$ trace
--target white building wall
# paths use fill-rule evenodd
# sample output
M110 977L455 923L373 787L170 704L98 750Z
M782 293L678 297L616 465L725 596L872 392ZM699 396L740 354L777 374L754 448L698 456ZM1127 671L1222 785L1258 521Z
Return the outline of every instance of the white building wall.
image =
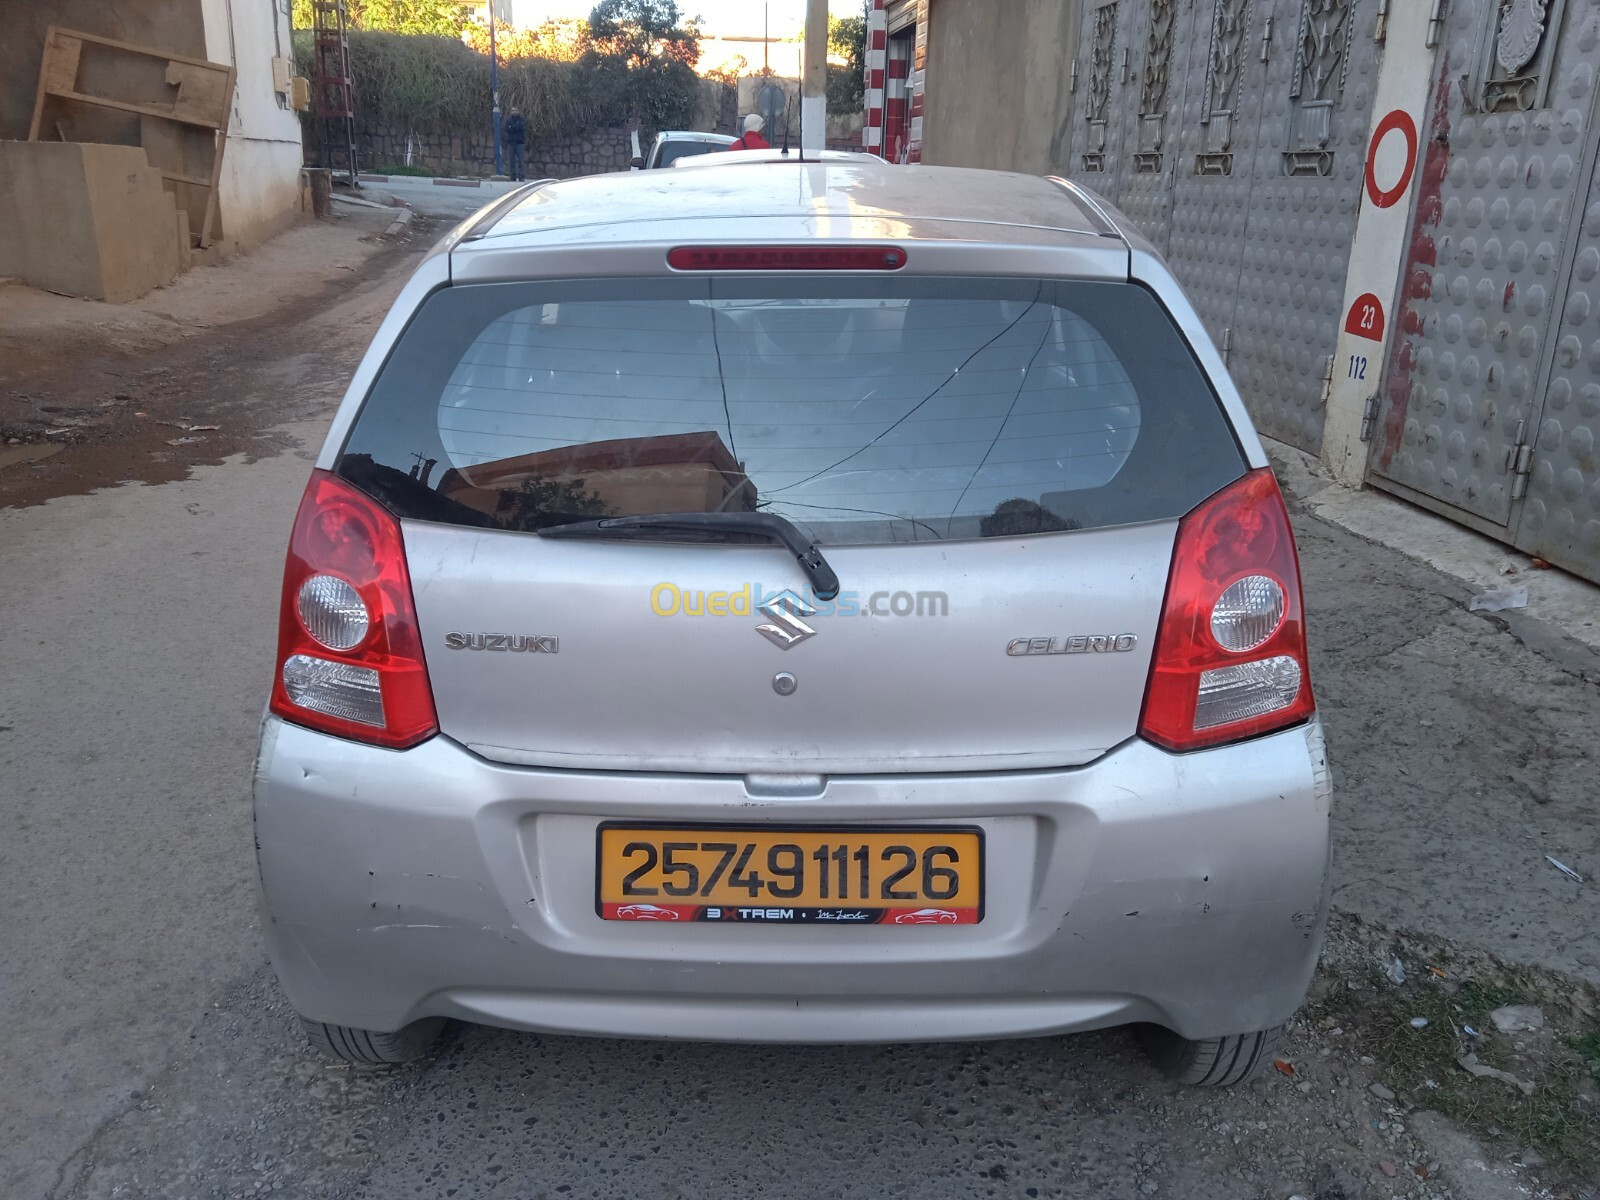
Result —
M201 0L208 59L235 65L238 74L219 184L220 240L232 249L266 239L296 218L300 210L299 174L303 158L299 119L285 94L274 91L273 58L291 55L290 0Z

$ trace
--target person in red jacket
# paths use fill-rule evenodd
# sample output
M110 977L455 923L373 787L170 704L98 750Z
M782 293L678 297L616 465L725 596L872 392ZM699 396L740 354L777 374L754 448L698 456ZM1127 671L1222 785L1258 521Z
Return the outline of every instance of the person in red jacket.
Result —
M760 115L752 113L745 116L743 123L744 132L742 136L729 146L729 150L747 150L770 149L770 144L761 135L765 122Z

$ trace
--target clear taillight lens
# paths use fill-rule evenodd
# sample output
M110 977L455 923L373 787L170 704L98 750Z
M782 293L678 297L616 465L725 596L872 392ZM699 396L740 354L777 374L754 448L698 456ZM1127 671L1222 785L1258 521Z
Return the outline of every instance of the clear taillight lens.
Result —
M370 627L370 616L356 589L348 582L335 576L320 574L308 579L300 586L297 603L298 614L308 633L326 648L349 651L359 645L366 637Z
M282 681L290 700L299 707L347 721L351 721L381 729L385 725L380 676L374 669L296 653L285 660L282 670Z
M1266 715L1288 707L1299 694L1303 674L1298 662L1290 656L1276 656L1272 658L1207 670L1201 672L1193 727L1198 731Z
M1272 577L1256 574L1240 579L1224 590L1212 610L1210 624L1212 635L1223 649L1240 653L1250 651L1266 642L1282 623L1285 613L1285 598L1283 588Z

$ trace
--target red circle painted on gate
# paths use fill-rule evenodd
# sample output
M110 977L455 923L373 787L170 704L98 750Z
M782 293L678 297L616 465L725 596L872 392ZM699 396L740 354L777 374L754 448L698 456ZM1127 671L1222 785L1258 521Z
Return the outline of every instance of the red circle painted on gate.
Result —
M1415 122L1407 112L1397 109L1386 114L1375 129L1369 144L1365 170L1365 183L1367 194L1374 205L1380 208L1390 207L1397 203L1409 186L1415 170L1418 150L1418 134ZM1380 145L1386 136L1395 131L1401 132L1406 141L1405 163L1398 182L1390 189L1380 189L1375 176L1376 157Z
M1381 342L1384 336L1385 318L1383 307L1377 296L1371 293L1364 293L1356 298L1348 310L1343 330L1353 335Z

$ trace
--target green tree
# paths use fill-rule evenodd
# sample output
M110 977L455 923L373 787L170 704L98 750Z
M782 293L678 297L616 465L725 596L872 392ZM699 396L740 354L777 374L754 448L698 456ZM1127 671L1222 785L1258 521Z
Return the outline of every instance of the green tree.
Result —
M830 60L827 75L827 108L830 113L839 114L861 112L864 102L864 65L867 21L864 8L861 16L829 18L828 48Z
M411 34L459 36L465 22L464 10L459 0L345 0L347 23L351 29ZM312 28L314 23L313 0L293 0L291 20L294 28Z
M588 35L589 43L597 54L622 58L629 67L646 67L662 59L692 68L699 58L700 31L693 21L684 19L675 0L601 0L590 13Z
M606 124L636 121L649 130L689 125L698 106L700 80L693 68L699 57L700 32L693 21L684 20L675 0L600 0L590 15L585 52L579 59L580 70L575 86L577 100L589 109L605 114Z

